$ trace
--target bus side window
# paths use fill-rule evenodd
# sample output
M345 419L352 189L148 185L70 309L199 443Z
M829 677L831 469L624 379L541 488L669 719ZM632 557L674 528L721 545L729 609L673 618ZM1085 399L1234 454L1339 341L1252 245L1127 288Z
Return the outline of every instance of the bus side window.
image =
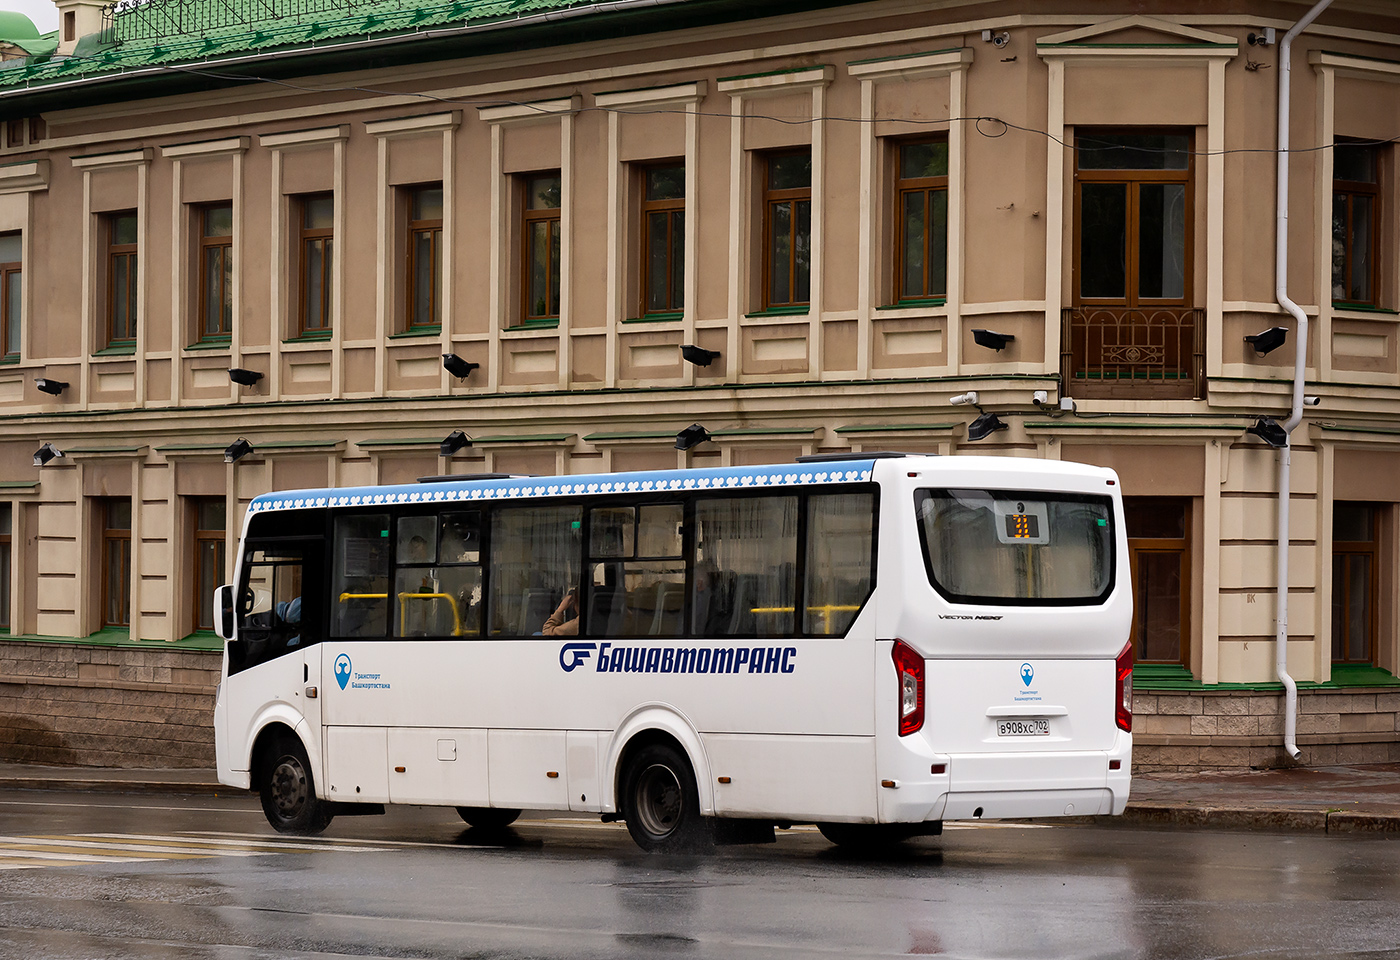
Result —
M337 516L334 528L333 570L331 599L333 610L331 636L343 638L382 638L388 623L389 565L390 561L389 518L387 514Z
M682 636L685 632L683 619L685 570L682 548L683 507L682 503L595 507L589 513L590 600L584 623L586 635L596 637Z
M489 635L496 637L527 637L541 634L547 620L570 590L578 587L581 561L581 508L577 506L500 507L491 513Z
M304 595L304 587L315 580L315 575L306 571L308 551L316 549L304 544L249 544L245 558L243 577L235 610L238 643L230 645L230 672L237 672L260 664L297 648L317 642L319 630L315 599Z
M696 573L691 599L693 629L701 636L787 636L795 632L795 616L798 498L794 496L699 499L695 511ZM712 597L703 595L714 584Z
M805 573L805 606L802 632L807 635L834 636L844 635L870 593L873 581L872 571L874 520L874 498L872 494L812 495L808 501L807 543Z

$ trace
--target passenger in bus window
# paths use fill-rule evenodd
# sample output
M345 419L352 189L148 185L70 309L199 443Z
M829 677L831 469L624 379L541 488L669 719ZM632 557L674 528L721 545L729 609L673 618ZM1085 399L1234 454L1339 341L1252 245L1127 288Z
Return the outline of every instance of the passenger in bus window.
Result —
M544 623L540 633L545 636L577 636L580 622L577 613L576 590L571 588L565 595L557 608Z

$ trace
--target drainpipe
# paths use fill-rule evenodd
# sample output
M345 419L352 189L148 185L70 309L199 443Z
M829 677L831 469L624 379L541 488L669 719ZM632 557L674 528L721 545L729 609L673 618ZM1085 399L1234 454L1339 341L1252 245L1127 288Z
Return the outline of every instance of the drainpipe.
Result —
M1287 436L1300 423L1302 416L1306 355L1308 340L1308 318L1300 307L1287 296L1288 221L1289 201L1289 117L1291 78L1291 48L1293 40L1330 5L1331 0L1321 0L1285 34L1279 48L1279 74L1276 227L1276 300L1296 320L1295 365L1290 416L1281 426ZM1284 749L1293 760L1300 760L1301 754L1296 742L1297 692L1296 683L1287 671L1290 481L1291 439L1280 449L1277 542L1277 608L1276 671L1285 691Z

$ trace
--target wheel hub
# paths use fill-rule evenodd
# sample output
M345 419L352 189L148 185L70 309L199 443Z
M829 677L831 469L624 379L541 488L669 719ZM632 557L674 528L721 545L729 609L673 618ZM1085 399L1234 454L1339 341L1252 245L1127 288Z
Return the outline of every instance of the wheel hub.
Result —
M643 771L638 783L638 816L647 832L658 837L663 837L675 830L682 812L683 798L682 790L674 772L664 765L655 764Z
M289 818L295 815L307 800L307 789L305 773L293 758L288 757L280 760L274 769L271 780L274 800L279 812Z

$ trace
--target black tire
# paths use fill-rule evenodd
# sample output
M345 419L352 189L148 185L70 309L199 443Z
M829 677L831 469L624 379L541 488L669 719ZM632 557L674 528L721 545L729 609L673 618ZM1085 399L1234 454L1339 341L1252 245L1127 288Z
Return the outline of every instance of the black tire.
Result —
M274 740L263 764L259 787L261 802L266 818L273 828L279 832L293 834L317 834L324 830L333 819L329 804L317 797L314 779L306 753L299 740L293 737L283 736Z
M490 830L502 829L514 823L519 817L522 811L518 809L458 806L456 810L464 821L471 827Z
M630 834L638 845L649 852L672 853L704 851L714 845L710 822L701 816L695 779L690 763L683 753L668 744L652 744L641 749L630 759L623 778L622 811Z
M817 823L819 831L828 841L850 852L867 851L876 851L889 848L926 832L922 825L885 824Z

